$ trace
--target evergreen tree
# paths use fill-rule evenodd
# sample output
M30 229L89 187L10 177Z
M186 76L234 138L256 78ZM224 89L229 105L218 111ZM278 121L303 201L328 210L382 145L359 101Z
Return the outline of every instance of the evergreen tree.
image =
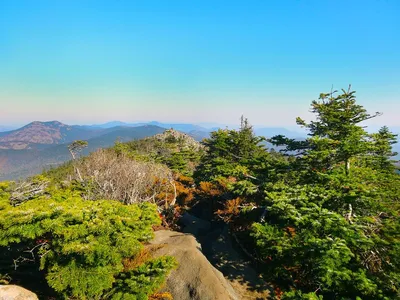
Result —
M371 152L372 162L373 167L381 170L385 170L390 172L394 172L395 168L394 163L391 159L391 157L396 156L398 153L392 151L392 145L397 144L397 135L390 132L388 126L383 126L378 133L371 134L371 138L373 143Z
M241 126L239 130L220 129L211 133L210 138L203 141L206 148L206 152L201 161L200 165L195 173L195 177L198 182L203 181L213 181L221 177L227 177L232 176L241 179L247 179L251 180L255 178L257 174L258 162L268 156L265 147L261 142L265 139L255 135L252 127L246 119L242 116L241 121Z
M316 120L309 123L298 117L296 121L298 125L305 127L309 130L309 138L305 141L298 141L280 136L272 137L271 142L276 145L285 145L287 151L298 151L303 161L303 166L312 170L316 170L320 171L332 169L341 164L346 174L349 175L351 167L351 159L367 155L372 144L367 133L361 123L369 119L377 117L380 113L369 114L364 107L356 103L355 91L351 91L349 86L348 90L342 90L342 94L336 95L337 91L320 94L319 101L313 100L311 106L311 111L316 115Z
M281 136L274 137L270 140L277 145L284 145L287 153L293 158L288 160L291 176L284 177L290 181L282 181L266 187L266 222L253 224L253 236L257 244L258 252L266 265L265 275L290 290L283 298L288 299L357 299L400 299L400 264L399 255L400 243L399 176L392 172L390 158L392 154L391 146L396 138L384 127L379 133L370 135L365 130L361 123L381 114L370 114L360 105L356 103L355 92L350 89L335 97L335 92L320 95L319 101L312 101L312 111L316 116L316 120L308 123L297 117L297 123L309 129L309 137L303 142Z

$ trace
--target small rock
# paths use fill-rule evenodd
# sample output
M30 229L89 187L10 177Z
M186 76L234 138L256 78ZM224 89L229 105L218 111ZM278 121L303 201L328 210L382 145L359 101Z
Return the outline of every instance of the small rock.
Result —
M19 286L13 285L0 285L0 300L38 300L38 297L32 292L26 289Z

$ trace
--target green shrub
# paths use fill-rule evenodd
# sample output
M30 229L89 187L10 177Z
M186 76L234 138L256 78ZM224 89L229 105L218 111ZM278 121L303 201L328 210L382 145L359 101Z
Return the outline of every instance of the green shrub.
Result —
M281 300L322 300L323 298L323 296L319 295L321 296L315 295L317 294L313 292L309 293L303 293L300 291L289 291L291 292L284 293L281 298Z
M109 294L112 300L132 300L141 299L146 300L148 295L154 292L165 280L170 269L176 267L176 261L171 257L162 257L146 262L135 269L120 274L116 281L114 287Z
M131 294L131 299L145 299L150 294L157 290L167 274L174 266L173 258L165 258L152 259L144 262L135 269L125 272L123 263L124 259L132 259L142 250L143 244L153 238L153 231L152 226L161 224L154 205L147 203L128 206L116 201L107 200L97 201L86 201L71 191L66 191L55 193L49 198L43 197L25 202L14 208L7 200L8 194L0 187L0 255L7 254L11 251L20 254L19 258L15 258L17 262L32 261L32 256L35 262L40 263L40 267L45 273L48 284L62 296L83 299L97 299L104 298L104 294L114 290L119 292L123 286L125 295ZM134 291L129 287L135 287Z

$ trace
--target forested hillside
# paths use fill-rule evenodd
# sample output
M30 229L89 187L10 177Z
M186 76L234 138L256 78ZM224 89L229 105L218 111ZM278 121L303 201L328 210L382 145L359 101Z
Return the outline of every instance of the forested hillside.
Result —
M111 148L101 149L81 158L76 155L88 145L78 140L69 146L75 160L24 181L0 183L0 279L4 283L16 283L34 290L44 298L61 297L72 299L171 299L171 294L158 292L176 262L169 256L154 258L148 244L155 230L162 228L184 230L182 215L189 213L209 222L226 226L238 249L254 266L262 280L272 287L271 299L400 299L400 176L396 170L393 147L398 138L385 126L375 133L367 133L363 121L378 117L379 113L368 113L356 99L356 93L350 90L324 93L310 105L315 118L309 122L298 117L296 123L308 131L308 137L301 140L280 135L268 139L256 136L248 120L242 117L239 130L221 129L213 132L201 144L185 134L172 130L139 140L117 143ZM281 151L266 148L266 141Z

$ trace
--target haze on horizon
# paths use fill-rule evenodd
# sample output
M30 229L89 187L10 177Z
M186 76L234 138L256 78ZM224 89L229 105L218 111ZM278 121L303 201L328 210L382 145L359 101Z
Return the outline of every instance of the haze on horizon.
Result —
M20 1L2 0L0 6L0 125L22 125L35 120L57 120L69 124L85 124L102 123L114 120L132 122L156 120L161 122L188 123L212 122L236 124L243 113L253 124L271 126L294 126L297 115L307 119L310 102L322 92L344 88L351 84L356 91L358 101L372 113L379 110L384 116L370 121L375 125L400 126L400 83L400 1L394 0L320 1L316 0L258 1L96 1Z

